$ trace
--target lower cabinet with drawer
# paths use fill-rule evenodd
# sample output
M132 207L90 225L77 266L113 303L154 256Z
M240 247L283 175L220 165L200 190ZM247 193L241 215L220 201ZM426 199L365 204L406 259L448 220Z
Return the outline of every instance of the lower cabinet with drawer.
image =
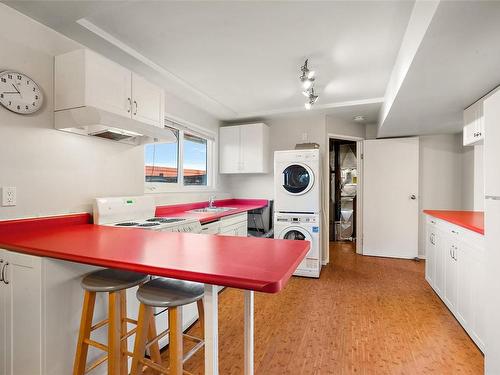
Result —
M484 314L485 306L484 294L485 283L483 270L485 266L484 239L482 235L455 225L429 216L427 220L426 233L427 237L426 244L426 261L425 278L438 295L457 319L480 349L484 352L485 320Z
M229 236L239 236L246 237L248 233L248 215L245 211L244 213L242 213L226 216L214 222L206 223L202 225L202 234L209 234Z

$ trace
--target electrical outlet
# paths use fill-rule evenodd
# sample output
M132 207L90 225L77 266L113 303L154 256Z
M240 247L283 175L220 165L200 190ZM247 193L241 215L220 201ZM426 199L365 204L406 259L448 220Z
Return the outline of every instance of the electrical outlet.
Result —
M2 190L2 206L15 206L16 204L16 187L3 187Z

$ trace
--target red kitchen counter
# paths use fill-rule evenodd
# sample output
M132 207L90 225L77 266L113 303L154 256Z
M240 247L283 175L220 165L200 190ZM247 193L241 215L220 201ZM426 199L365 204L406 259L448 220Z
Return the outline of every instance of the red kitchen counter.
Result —
M424 210L424 213L434 217L473 231L478 233L484 235L484 212L478 211L459 211L437 210Z
M218 200L213 203L217 207L229 207L234 209L223 212L202 212L204 213L189 212L192 210L207 207L209 202L199 202L193 203L162 206L157 207L155 215L160 217L171 216L197 218L201 223L205 223L218 220L223 217L253 210L265 207L268 205L268 200L258 199L227 199L223 200Z
M271 293L279 292L284 286L309 249L310 244L306 241L278 240L270 239L162 232L131 228L118 228L91 224L91 216L86 214L46 218L4 221L0 223L0 248L42 257L47 257L86 264L140 272L154 275L195 281L210 284Z

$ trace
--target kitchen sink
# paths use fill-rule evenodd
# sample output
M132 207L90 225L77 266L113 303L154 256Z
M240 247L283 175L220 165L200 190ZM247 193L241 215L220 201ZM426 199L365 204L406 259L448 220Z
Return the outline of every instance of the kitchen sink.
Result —
M203 208L202 208L190 210L190 212L201 213L214 213L225 212L233 210L236 210L236 208L224 207L205 207Z

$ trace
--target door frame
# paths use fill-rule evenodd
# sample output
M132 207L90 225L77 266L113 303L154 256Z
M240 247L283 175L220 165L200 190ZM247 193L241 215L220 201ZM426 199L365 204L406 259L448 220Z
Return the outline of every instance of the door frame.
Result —
M328 178L325 178L326 192L325 202L327 202L325 211L326 223L326 227L329 228L330 216L330 194L331 186L329 176L330 161L329 154L329 144L331 139L345 140L350 141L356 141L357 170L358 176L356 199L356 254L362 254L363 226L362 227L363 219L363 184L363 142L365 139L361 137L341 135L340 134L328 133L327 141L328 149L327 157L325 157L325 164L324 168L327 173ZM329 235L329 231L324 230L328 234L325 235L326 241L325 249L329 249L329 244L330 240ZM324 265L329 262L329 252L327 251L325 255Z

